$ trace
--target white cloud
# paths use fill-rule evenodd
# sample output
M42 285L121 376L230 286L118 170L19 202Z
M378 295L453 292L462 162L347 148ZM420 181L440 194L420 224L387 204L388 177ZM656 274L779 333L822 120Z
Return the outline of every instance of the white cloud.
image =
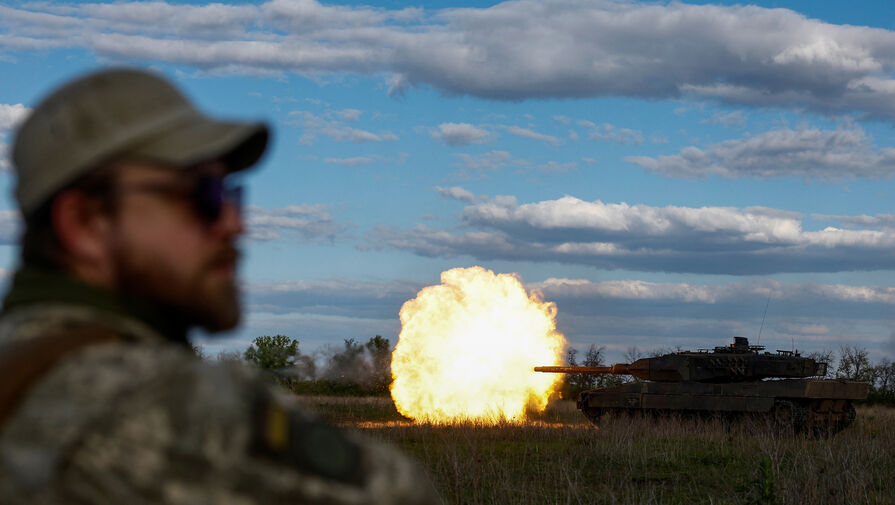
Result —
M280 240L289 236L299 236L306 240L318 242L331 242L346 230L347 226L334 222L324 205L312 205L306 204L288 206L276 209L266 209L255 206L248 206L246 219L248 231L247 235L250 239L260 241L271 241Z
M476 155L472 155L464 153L458 153L454 154L460 161L457 165L461 168L461 175L471 175L475 173L479 173L495 171L506 166L522 166L528 164L523 160L513 158L510 152L495 150L489 152Z
M334 114L343 120L348 121L355 121L359 120L363 112L358 109L347 109L338 111L334 111Z
M895 33L885 29L829 24L789 10L760 7L561 0L547 3L533 0L505 2L486 8L461 8L430 11L322 4L313 0L273 0L258 7L215 4L200 6L147 2L88 4L41 2L0 8L0 48L22 52L57 47L83 48L105 57L184 64L203 69L225 69L250 72L283 71L307 75L326 73L391 74L390 92L398 93L417 85L429 85L444 92L505 100L622 96L641 98L713 98L727 103L760 106L790 106L835 113L858 111L872 117L895 119Z
M0 104L0 135L13 130L24 120L31 111L32 110L19 103L20 104Z
M312 145L320 134L340 142L349 141L357 143L372 142L394 141L399 139L394 133L387 131L373 132L345 125L340 118L345 116L345 111L327 111L324 115L319 116L307 111L298 110L288 113L291 120L303 129L302 135L299 142L305 145Z
M437 186L433 188L441 197L452 199L469 203L473 203L476 199L475 195L471 192L459 186L449 187L441 187Z
M326 291L336 291L344 293L360 293L366 296L375 297L376 293L382 292L385 285L406 285L406 281L398 281L394 283L333 279L320 281L298 280L290 280L256 283L249 284L247 287L250 293L265 294L286 293L305 292L311 294Z
M10 147L5 141L6 136L19 125L28 115L32 110L21 104L0 104L0 172L5 172L12 169L12 165L10 157Z
M712 124L716 124L724 126L744 126L746 119L746 117L742 110L738 110L725 113L719 112L714 114L709 118L703 121L705 123Z
M620 352L634 344L647 349L680 346L685 348L708 347L726 344L733 335L748 336L753 344L764 344L770 349L790 349L791 345L803 350L837 349L844 342L868 347L877 356L885 351L891 311L895 302L895 289L885 286L859 286L835 284L787 283L769 280L715 284L665 283L636 280L621 280L597 282L584 279L548 279L526 286L541 292L545 299L556 302L561 309L558 319L571 341L591 340L587 336L598 334L601 345L615 346ZM765 319L764 307L770 296L770 308ZM756 338L761 327L761 340Z
M4 244L8 245L17 244L22 225L22 221L18 211L14 210L2 210L0 213L0 244Z
M497 198L468 205L462 213L462 224L473 231L457 232L419 226L403 232L380 227L370 238L371 246L404 249L426 256L445 256L467 255L485 260L495 259L556 262L638 270L740 275L785 272L827 272L888 269L895 268L895 230L825 228L818 230L805 230L800 215L776 209L760 208L651 206L590 202L567 196L563 198L519 205L513 198Z
M590 140L610 142L620 144L624 144L639 145L643 143L643 135L641 131L625 128L620 128L610 124L605 123L598 125L590 121L583 120L578 122L578 125L588 129L588 137Z
M895 229L895 214L878 214L874 216L863 215L853 216L833 215L813 214L812 218L816 220L829 220L838 221L849 226L854 226L878 228L881 227Z
M368 164L379 160L379 156L363 156L361 157L339 158L328 157L323 159L324 163L333 164L337 164L352 167Z
M596 282L580 279L550 278L542 282L531 284L530 287L538 290L551 300L558 298L604 298L646 300L671 300L687 302L715 303L729 285L725 286L717 286L711 285L701 286L682 283L661 283L633 280L623 280Z
M201 6L183 5L171 5L164 2L132 2L115 4L81 4L80 12L95 22L107 21L105 28L121 30L156 30L160 32L171 30L187 35L210 33L218 34L227 33L238 35L242 29L254 22L258 15L257 7L248 5L234 6L215 4Z
M562 144L562 140L556 137L549 135L536 132L532 130L515 126L506 126L505 129L510 133L517 136L529 139L548 143L555 146Z
M372 142L395 141L399 138L393 133L387 131L383 132L375 133L359 129L347 127L337 127L325 131L325 133L334 139L340 141L346 140L359 143L362 142Z
M449 145L455 146L459 146L484 143L490 140L492 136L488 131L467 123L443 123L438 126L437 131L431 131L431 137L444 142Z
M730 178L747 177L763 178L786 177L800 177L806 179L837 180L849 178L887 178L895 174L895 148L877 148L863 130L857 127L832 130L821 130L814 128L772 130L758 135L724 141L704 148L686 147L677 154L656 157L634 156L625 159L652 172L671 177L705 177L713 175Z
M550 200L528 204L507 206L497 202L487 202L465 208L463 216L467 222L499 227L504 224L520 224L539 229L562 229L599 230L609 232L637 233L646 236L668 236L682 230L702 232L732 231L763 241L790 240L801 231L801 225L795 218L778 216L760 209L743 210L731 207L708 207L696 208L671 206L663 207L654 207L642 205L609 204L599 201L589 202L568 196L555 200Z
M567 298L592 299L596 298L659 301L665 300L682 302L711 304L742 301L748 298L762 298L770 296L775 302L792 301L804 302L823 299L830 302L851 303L868 303L895 305L895 288L880 286L859 286L806 283L784 283L776 281L759 281L748 283L735 283L700 285L685 283L662 283L637 280L619 280L596 282L580 279L550 278L542 282L529 284L529 288L540 290L548 299Z
M547 173L555 173L570 172L578 169L578 165L576 162L569 162L561 163L553 161L548 162L538 166L537 169L542 172Z
M6 172L12 170L12 164L8 154L9 149L7 144L0 139L0 172Z
M329 279L317 281L284 280L275 282L251 283L244 287L247 297L245 332L253 336L273 331L298 337L306 353L313 344L340 343L345 338L378 334L393 339L400 327L397 315L403 303L414 296L423 284L399 280L373 282L354 279ZM242 350L248 345L244 342L238 350Z
M388 21L409 22L418 20L422 15L422 9L413 7L396 10L389 10L364 6L349 6L325 5L313 0L274 0L263 4L262 9L266 20L284 29L294 33L311 33L317 30L332 29L357 29L367 27L377 27Z
M585 279L549 278L543 281L526 283L526 288L540 292L546 300L558 301L576 312L578 308L569 306L575 301L596 310L607 301L654 302L673 302L677 308L685 304L708 305L739 305L765 300L770 296L776 307L797 313L800 308L791 304L842 304L895 306L895 288L883 286L860 286L836 284L788 283L771 280L714 284L670 283L633 280L592 281ZM345 311L349 313L359 309L366 316L374 315L372 311L387 307L397 313L390 305L397 307L423 287L423 283L397 280L376 282L351 280L333 279L318 281L283 281L249 284L246 289L255 303L273 312L302 309L329 307L325 312Z

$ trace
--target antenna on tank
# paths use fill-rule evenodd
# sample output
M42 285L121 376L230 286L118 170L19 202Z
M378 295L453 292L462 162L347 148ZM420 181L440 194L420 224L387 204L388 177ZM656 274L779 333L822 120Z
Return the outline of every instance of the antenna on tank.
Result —
M769 293L764 311L764 313L757 339L757 344L760 344L760 339L768 308L769 302L771 297L771 293L769 291Z

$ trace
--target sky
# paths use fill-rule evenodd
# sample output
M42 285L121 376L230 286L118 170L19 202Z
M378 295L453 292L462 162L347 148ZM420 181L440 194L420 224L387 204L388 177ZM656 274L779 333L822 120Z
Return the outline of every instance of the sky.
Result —
M413 5L393 1L320 3L313 0L274 0L267 2L3 2L0 6L0 219L0 264L7 275L16 267L18 219L11 193L14 181L8 153L16 127L41 97L69 78L97 68L125 65L150 69L171 78L204 111L217 117L267 120L275 131L270 149L255 171L245 176L248 192L242 269L246 307L244 325L224 335L195 335L208 354L243 350L255 336L280 333L298 339L306 353L379 334L396 342L400 306L450 268L479 265L499 273L514 273L558 307L557 324L573 347L604 346L609 359L620 360L628 349L703 348L727 344L738 334L773 349L816 351L851 346L865 347L874 359L895 358L895 183L895 20L885 2L646 2L594 0L440 1Z

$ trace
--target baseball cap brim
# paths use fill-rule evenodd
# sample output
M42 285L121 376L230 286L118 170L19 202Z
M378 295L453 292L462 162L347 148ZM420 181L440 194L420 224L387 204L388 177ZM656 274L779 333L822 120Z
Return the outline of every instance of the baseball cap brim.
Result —
M127 156L179 167L188 167L207 160L218 159L223 160L231 172L240 171L255 165L265 151L269 138L269 128L263 123L242 123L214 120L200 114L190 114L157 134L144 139L123 153Z

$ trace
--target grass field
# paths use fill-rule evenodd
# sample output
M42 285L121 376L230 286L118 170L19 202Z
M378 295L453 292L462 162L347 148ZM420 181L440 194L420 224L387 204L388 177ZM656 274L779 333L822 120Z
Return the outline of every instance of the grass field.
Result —
M587 423L571 402L560 402L535 421L486 427L467 422L448 426L417 425L399 416L389 398L346 398L304 397L304 401L329 420L398 447L423 463L447 504L687 504L895 504L895 410L879 407L859 408L857 420L851 427L831 439L774 436L763 426L745 424L731 428L719 422L672 419L607 419L599 429Z

